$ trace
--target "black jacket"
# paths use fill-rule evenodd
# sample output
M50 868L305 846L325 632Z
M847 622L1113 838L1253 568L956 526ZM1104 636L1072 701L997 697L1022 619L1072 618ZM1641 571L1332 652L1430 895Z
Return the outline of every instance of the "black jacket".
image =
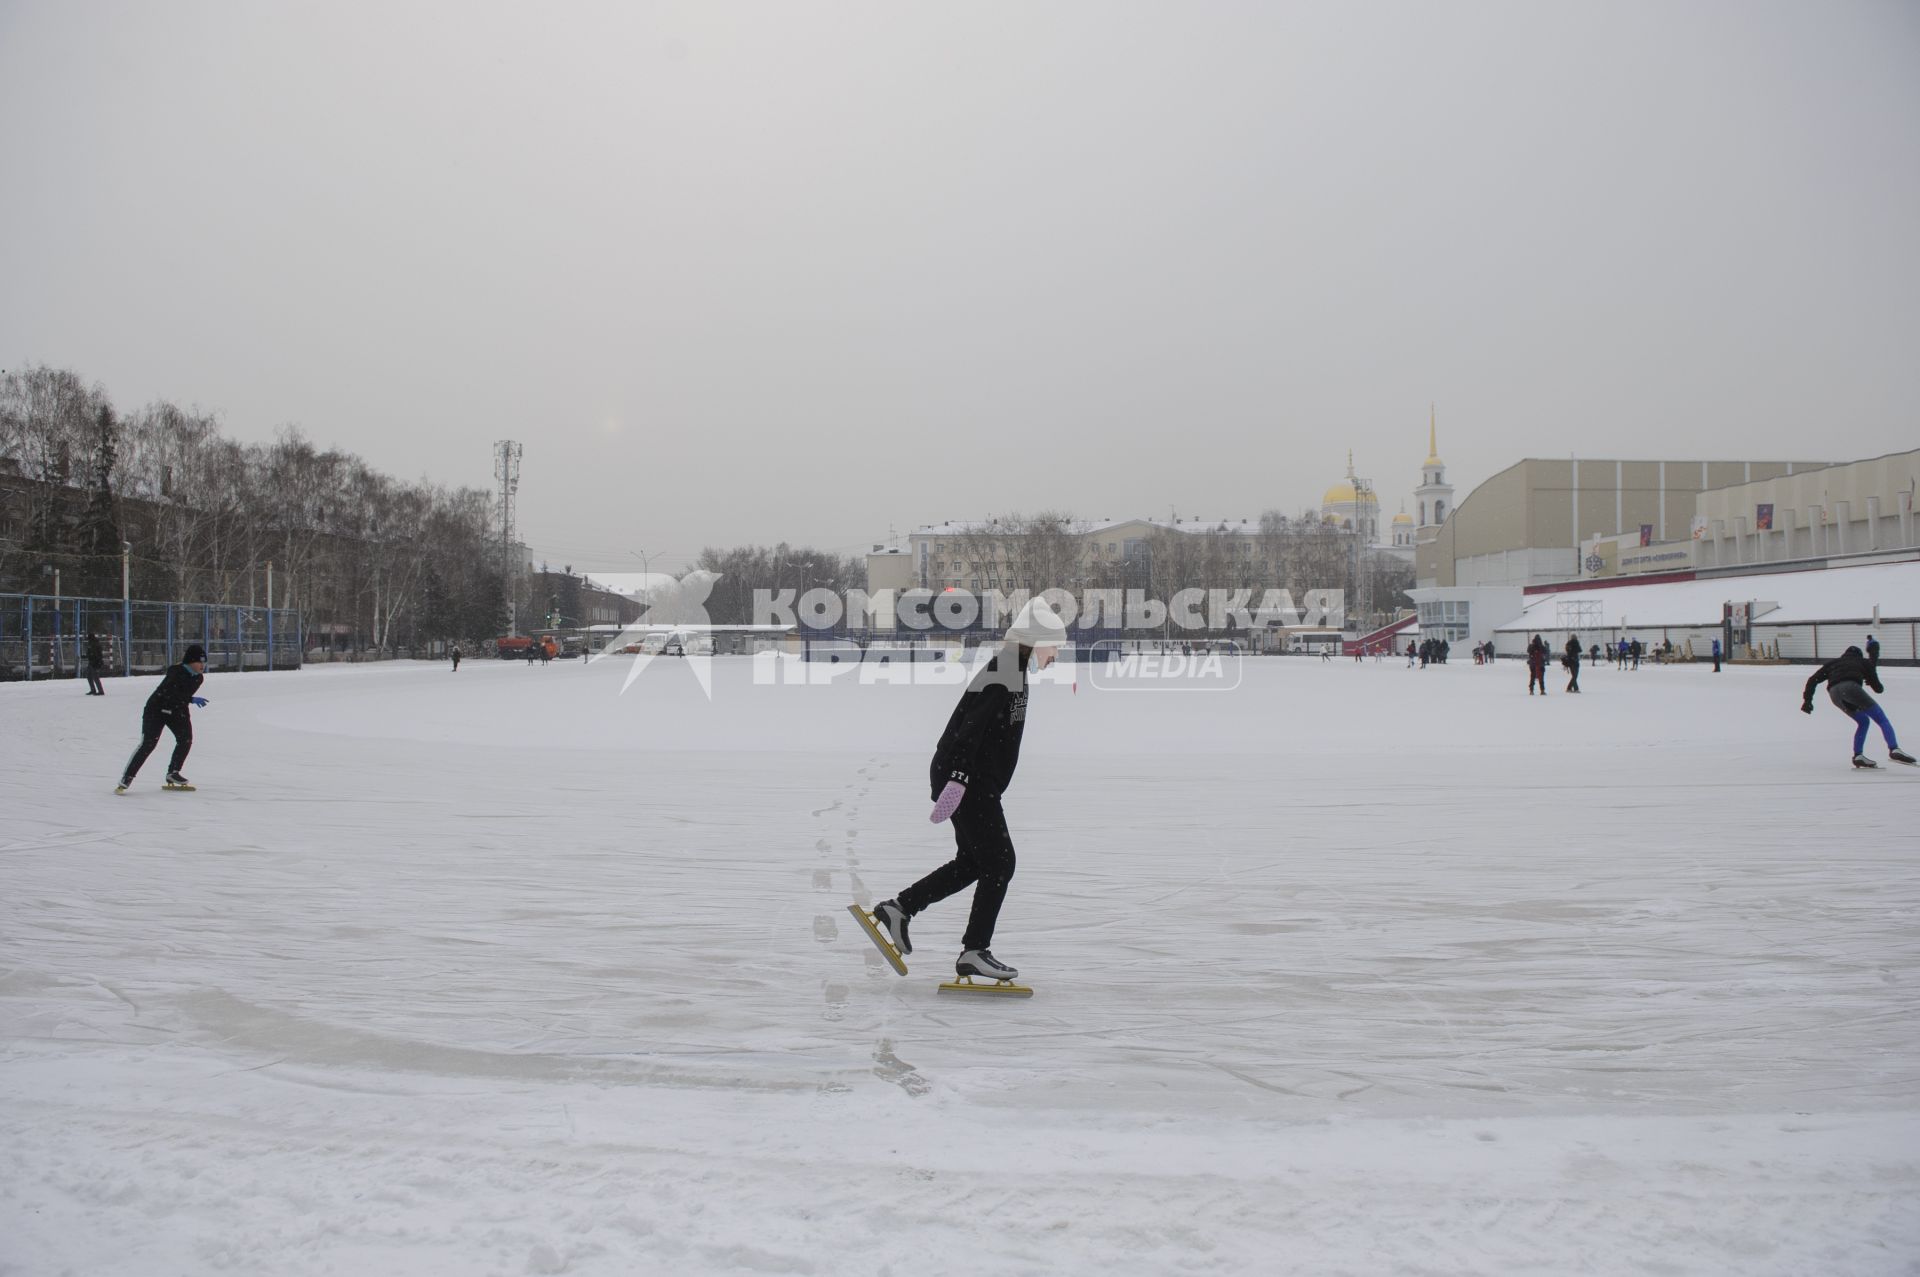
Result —
M89 635L86 646L86 654L87 662L90 668L99 669L104 663L101 641L97 635Z
M1010 783L1017 764L1028 702L1028 686L1024 668L1019 665L1018 649L1005 649L972 680L951 716L935 750L930 769L931 792L936 799L949 780L957 780L973 792L998 798Z
M147 708L164 714L187 713L190 700L202 684L204 676L196 673L186 664L176 664L168 669L161 683L149 697Z
M1818 668L1805 684L1803 701L1811 701L1817 687L1823 682L1838 684L1850 682L1864 684L1876 692L1885 692L1873 664L1857 648L1849 647L1841 656Z

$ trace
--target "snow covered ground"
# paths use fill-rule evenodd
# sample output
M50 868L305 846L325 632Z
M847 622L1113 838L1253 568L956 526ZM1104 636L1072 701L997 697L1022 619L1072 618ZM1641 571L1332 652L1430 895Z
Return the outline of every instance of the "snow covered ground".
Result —
M1839 712L1797 713L1801 669L1587 671L1584 696L1526 697L1523 669L1267 658L1231 693L1153 696L1037 687L1020 774L1006 801L1021 860L993 948L1039 990L1029 1002L937 996L964 921L964 896L917 919L911 976L895 977L842 911L893 894L949 854L950 833L927 824L926 757L956 693L942 686L753 687L745 659L717 660L712 704L679 661L656 662L623 697L624 663L399 665L209 678L187 796L158 792L166 744L129 796L111 793L151 682L0 686L0 1272L19 1274L741 1273L1880 1274L1920 1272L1920 771L1851 772ZM1920 672L1895 670L1883 702L1920 741Z

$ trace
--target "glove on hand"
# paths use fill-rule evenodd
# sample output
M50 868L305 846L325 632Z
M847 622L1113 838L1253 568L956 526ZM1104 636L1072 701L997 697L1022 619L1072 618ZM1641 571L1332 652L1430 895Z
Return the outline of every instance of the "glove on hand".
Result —
M193 705L203 708L207 706L208 702L206 698L198 696L190 698Z
M1814 710L1812 702L1809 700L1803 702L1800 708L1802 713L1812 714Z
M930 822L936 824L945 822L959 806L966 793L966 787L958 781L950 780L940 794L930 815Z

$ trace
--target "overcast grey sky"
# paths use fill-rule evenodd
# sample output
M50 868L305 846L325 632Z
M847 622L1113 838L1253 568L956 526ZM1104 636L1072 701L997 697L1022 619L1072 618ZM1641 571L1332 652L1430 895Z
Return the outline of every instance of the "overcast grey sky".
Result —
M1855 458L1920 442L1920 3L1158 3L80 4L0 2L0 368L44 361L101 381L122 408L161 398L217 410L230 436L262 440L290 421L396 475L487 486L496 437L525 442L521 529L539 553L608 570L717 543L786 538L854 550L919 522L1052 507L1089 515L1245 516L1314 504L1353 450L1392 510L1418 480L1431 401L1458 494L1523 455Z

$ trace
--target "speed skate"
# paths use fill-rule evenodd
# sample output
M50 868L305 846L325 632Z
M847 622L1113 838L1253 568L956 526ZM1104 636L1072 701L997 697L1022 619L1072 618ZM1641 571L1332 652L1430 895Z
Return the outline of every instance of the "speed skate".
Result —
M903 976L909 973L902 956L876 923L871 913L854 902L846 906L850 914L855 918L869 938L898 973Z
M1019 997L1031 996L1033 989L1016 983L1018 969L999 961L985 948L965 950L956 962L956 979L940 986L941 992L970 993Z
M1031 987L1018 984L1010 980L986 980L976 981L971 975L959 975L955 980L941 983L938 988L941 993L953 993L1008 997L1030 997L1034 993Z

